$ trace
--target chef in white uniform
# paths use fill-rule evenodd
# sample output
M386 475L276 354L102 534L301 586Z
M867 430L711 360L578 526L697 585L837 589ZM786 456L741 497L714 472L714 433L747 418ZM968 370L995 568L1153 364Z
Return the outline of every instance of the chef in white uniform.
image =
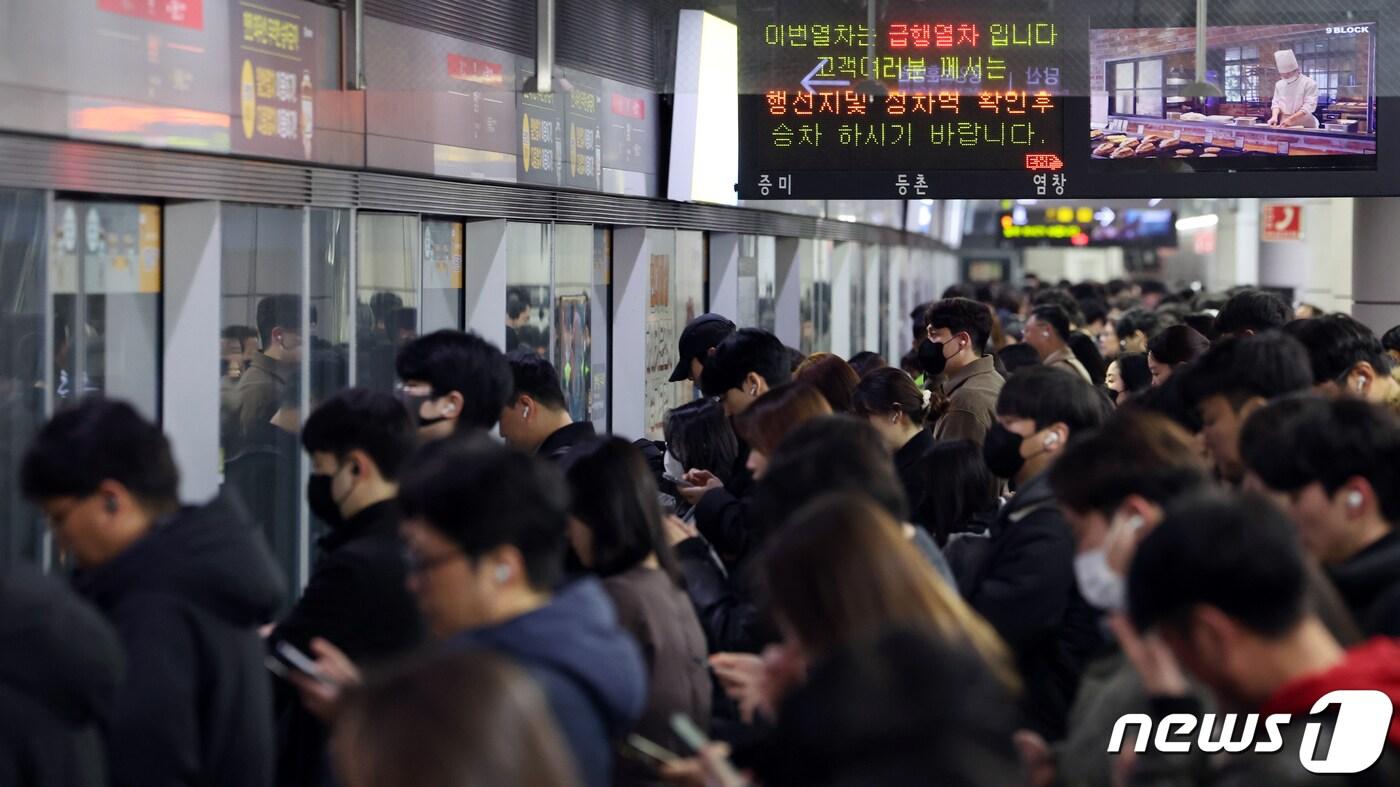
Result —
M1292 50L1275 51L1276 64L1280 77L1275 86L1272 104L1272 114L1268 125L1318 129L1319 123L1315 115L1318 99L1318 88L1315 81L1301 73L1295 54Z

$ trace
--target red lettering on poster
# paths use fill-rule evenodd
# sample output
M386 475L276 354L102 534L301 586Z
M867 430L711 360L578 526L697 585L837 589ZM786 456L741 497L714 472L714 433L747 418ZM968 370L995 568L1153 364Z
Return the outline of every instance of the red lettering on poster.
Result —
M503 68L501 64L450 53L447 57L447 71L449 76L454 79L498 86L503 84Z
M611 97L611 110L613 114L640 120L645 119L646 111L646 104L644 99L637 99L614 93Z
M99 10L159 23L199 30L203 30L203 0L98 0Z

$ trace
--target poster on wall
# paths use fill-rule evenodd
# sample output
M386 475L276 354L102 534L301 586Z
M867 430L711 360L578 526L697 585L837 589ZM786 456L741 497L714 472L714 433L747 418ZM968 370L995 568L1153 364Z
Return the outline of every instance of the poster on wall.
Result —
M235 0L230 7L230 50L235 101L231 122L232 150L237 153L289 159L311 159L314 142L314 109L316 88L320 83L319 67L321 39L338 31L316 29L319 15L303 15L306 5L298 0Z
M127 203L78 203L61 201L54 204L59 220L55 230L55 265L51 281L54 292L76 292L77 269L81 266L83 291L87 294L158 293L161 288L161 214L159 205Z
M593 352L590 365L591 376L590 417L600 431L607 431L611 425L608 419L609 335L608 331L609 317L607 306L611 301L610 293L611 255L611 230L594 229L592 286L593 302L599 306L589 315L593 325L590 334Z
M591 369L592 335L590 317L590 298L585 294L558 296L556 300L555 356L558 360L558 372L570 414L574 421L589 420L589 399L591 388Z
M562 185L597 191L602 190L602 140L600 113L603 98L600 78L570 70L567 76L573 89L567 93L565 105L565 158Z
M650 258L649 283L649 300L646 321L646 336L645 341L646 357L645 392L647 435L653 439L662 439L664 435L664 420L666 412L674 406L672 385L668 379L674 368L677 347L672 308L671 272L672 262L671 256L666 254L652 254Z
M520 74L520 90L517 94L519 144L516 173L518 182L559 186L564 160L564 94L558 92L544 93L529 93L524 91L524 85L529 76L522 70Z
M464 226L458 222L425 220L422 224L423 290L446 289L462 289L463 283Z

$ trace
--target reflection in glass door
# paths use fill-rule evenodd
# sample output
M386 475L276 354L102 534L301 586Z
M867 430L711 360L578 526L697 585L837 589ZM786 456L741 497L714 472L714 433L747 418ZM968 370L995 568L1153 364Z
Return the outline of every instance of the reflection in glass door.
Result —
M357 360L356 385L387 392L392 391L395 381L394 361L398 348L417 336L419 320L419 293L420 241L418 216L360 213L357 222L358 235L356 305Z
M44 524L36 509L25 501L19 490L19 470L25 450L47 414L47 375L46 324L53 319L47 300L45 229L46 198L43 192L0 189L0 338L0 435L0 568L20 560L36 564L44 559Z
M441 329L460 329L463 324L463 270L465 226L462 221L431 219L423 219L421 253L422 309L420 317L420 330L425 334Z
M98 393L128 401L147 418L159 420L158 334L161 282L161 207L155 204L62 199L55 200L50 285L54 316L53 395L55 408L71 405L86 395Z

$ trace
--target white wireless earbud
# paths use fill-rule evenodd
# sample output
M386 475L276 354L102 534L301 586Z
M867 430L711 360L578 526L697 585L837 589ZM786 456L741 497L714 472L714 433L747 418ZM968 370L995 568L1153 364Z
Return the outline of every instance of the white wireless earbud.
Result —
M527 404L523 410L522 419L528 419L530 414L530 408Z
M757 397L758 393L757 392L757 386L753 386L750 391L751 398L752 397Z
M501 564L496 566L494 573L494 578L498 584L502 584L509 580L511 573L511 569L509 565Z
M1043 445L1047 449L1055 445L1059 442L1059 437L1058 433L1052 432L1044 439Z
M1348 508L1355 509L1359 508L1363 502L1363 496L1359 491L1353 490L1348 493L1345 501Z

